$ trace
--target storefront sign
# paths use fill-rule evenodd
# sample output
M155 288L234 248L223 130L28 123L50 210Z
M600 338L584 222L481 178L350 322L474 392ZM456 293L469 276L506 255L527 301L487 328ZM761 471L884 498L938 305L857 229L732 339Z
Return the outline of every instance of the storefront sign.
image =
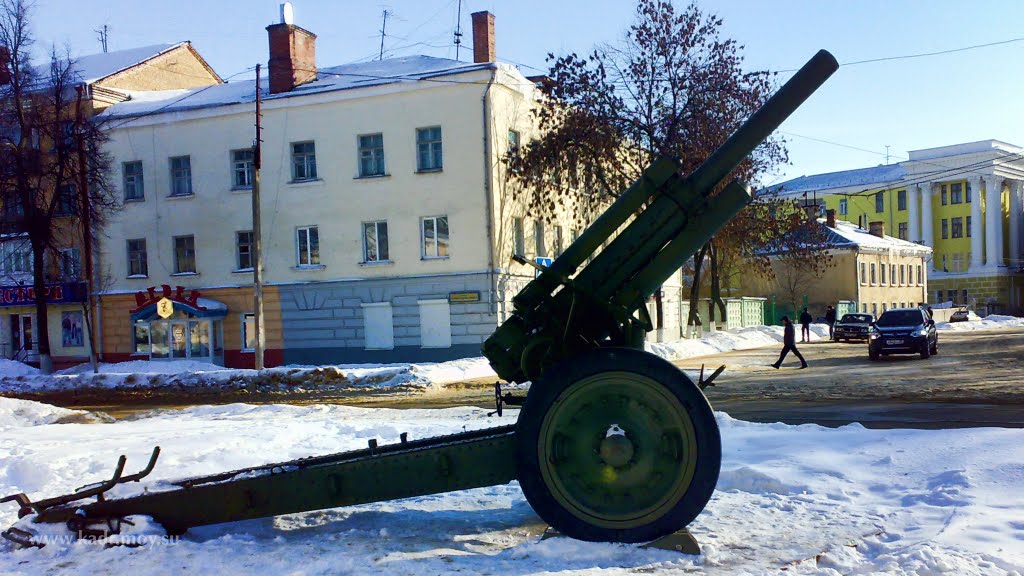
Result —
M65 283L63 284L52 284L45 287L45 298L49 304L76 303L85 301L85 292L84 283ZM33 287L27 286L0 286L0 306L30 306L35 304L35 291Z
M161 298L157 303L157 314L162 318L166 319L171 317L174 312L173 303L170 299L166 298Z
M130 312L133 314L151 305L158 304L165 299L172 303L176 302L185 304L197 310L206 310L206 307L198 305L198 300L201 295L200 291L186 288L182 286L176 286L172 289L170 285L161 285L158 291L157 287L150 287L145 291L140 291L135 294L136 303L137 307Z
M454 303L465 303L480 302L480 291L466 291L464 292L449 292L449 302Z

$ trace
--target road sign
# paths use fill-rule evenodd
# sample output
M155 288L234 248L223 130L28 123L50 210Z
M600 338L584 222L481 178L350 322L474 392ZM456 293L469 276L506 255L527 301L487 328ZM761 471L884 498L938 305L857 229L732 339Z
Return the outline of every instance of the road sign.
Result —
M535 257L535 262L538 266L545 267L549 267L552 263L554 259L547 257ZM539 276L541 271L539 270L535 270L535 277Z

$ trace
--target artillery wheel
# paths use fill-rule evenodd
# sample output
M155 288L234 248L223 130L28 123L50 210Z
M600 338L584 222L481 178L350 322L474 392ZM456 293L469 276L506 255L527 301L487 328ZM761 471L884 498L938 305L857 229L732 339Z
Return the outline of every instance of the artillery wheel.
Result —
M564 535L588 541L647 542L672 533L688 525L706 506L717 482L721 461L721 438L711 407L699 388L677 367L651 354L626 348L597 349L549 369L528 395L517 422L517 469L519 481L527 500L542 519Z

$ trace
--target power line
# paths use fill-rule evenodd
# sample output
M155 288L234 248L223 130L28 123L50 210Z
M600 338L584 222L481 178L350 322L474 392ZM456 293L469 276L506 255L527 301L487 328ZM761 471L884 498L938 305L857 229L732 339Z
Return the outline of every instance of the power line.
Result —
M956 48L938 51L874 58L848 62L840 63L840 67L899 60L921 58L954 53L1002 45L1024 41L1024 37L1018 37L1005 40ZM784 73L795 72L800 68L792 68L794 69L779 70L778 73Z

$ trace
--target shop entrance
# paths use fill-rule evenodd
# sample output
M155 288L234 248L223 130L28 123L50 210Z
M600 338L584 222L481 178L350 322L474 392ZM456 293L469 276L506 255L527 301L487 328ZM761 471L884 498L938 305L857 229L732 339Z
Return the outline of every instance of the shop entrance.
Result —
M176 360L187 359L223 365L223 321L227 308L223 303L200 298L197 307L180 301L173 301L173 312L166 318L158 315L155 306L148 306L132 314L133 351L134 355L147 357L152 360Z
M33 338L33 314L10 314L11 341L12 346L11 353L11 358L20 361L26 361L35 359L37 355Z

